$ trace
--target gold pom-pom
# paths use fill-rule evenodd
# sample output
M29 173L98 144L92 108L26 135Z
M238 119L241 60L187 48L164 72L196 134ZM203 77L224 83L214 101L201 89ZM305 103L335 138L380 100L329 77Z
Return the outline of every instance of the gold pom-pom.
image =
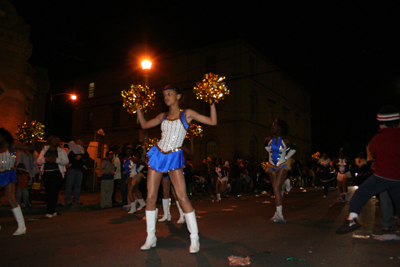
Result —
M261 167L267 172L269 170L270 164L268 161L264 161L262 162L261 163Z
M145 143L145 147L147 152L155 145L157 144L159 140L157 138L153 138L151 139L150 139Z
M45 126L39 122L35 121L28 122L30 123L25 122L21 125L18 125L18 128L16 132L16 136L18 140L24 143L29 144L33 142L36 142L43 139L45 134L44 131Z
M321 157L320 151L319 153L318 151L312 155L312 160L314 161L318 161Z
M139 84L137 85L131 85L131 89L121 91L121 94L123 103L123 107L126 108L128 113L133 114L137 112L137 108L140 108L143 112L147 112L147 110L153 107L155 103L155 94L156 94L154 90L150 90L148 86Z
M228 87L225 83L225 77L220 75L211 73L206 73L203 77L202 81L196 82L196 86L194 88L194 92L197 98L211 104L216 103L224 99L225 95L229 95Z
M188 139L190 140L197 137L201 138L203 133L203 131L202 126L194 124L191 124L189 127L189 128L186 135L186 139Z

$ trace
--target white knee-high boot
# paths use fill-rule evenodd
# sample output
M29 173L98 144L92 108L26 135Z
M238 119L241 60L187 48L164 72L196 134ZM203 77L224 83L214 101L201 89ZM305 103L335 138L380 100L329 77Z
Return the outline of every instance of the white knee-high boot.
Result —
M185 218L184 213L181 207L180 206L179 201L176 201L176 204L178 208L180 215L180 217L178 221L177 220L177 224L181 224L185 223Z
M289 192L290 192L291 188L291 183L290 179L286 179L284 183L285 183L286 187L286 191Z
M189 250L190 253L196 253L200 250L200 246L199 239L197 222L195 214L195 211L191 211L193 212L183 214L185 215L187 227L189 232L190 232L190 236L191 244Z
M18 224L18 228L14 233L13 235L21 235L26 233L26 230L24 218L21 210L20 206L16 207L17 208L12 209L12 211L16 220Z
M132 214L136 213L136 203L137 205L136 201L132 202L131 201L130 208L130 212L129 210L128 214Z
M163 208L164 214L162 218L157 221L162 222L163 222L167 220L170 221L171 221L170 206L170 200L169 198L167 199L162 199Z
M137 199L137 201L139 204L139 208L137 208L138 211L142 209L142 208L146 206L146 203L143 198L141 199Z
M157 209L149 211L149 210L144 211L146 212L147 237L145 243L141 248L141 250L148 250L152 247L156 247L156 245L157 239L155 235L156 229L156 223L157 219L158 209Z

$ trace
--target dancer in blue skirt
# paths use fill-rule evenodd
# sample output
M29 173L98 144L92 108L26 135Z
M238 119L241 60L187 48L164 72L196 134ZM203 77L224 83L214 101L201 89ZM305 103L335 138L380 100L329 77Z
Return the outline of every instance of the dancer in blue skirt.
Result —
M286 221L283 217L282 210L282 197L281 193L283 184L287 177L287 172L291 169L291 165L289 159L295 154L296 150L294 144L290 143L288 139L286 139L286 135L288 135L289 126L286 122L277 118L272 125L271 130L272 137L267 137L265 141L264 148L268 151L269 155L269 161L267 165L273 186L274 193L275 197L276 211L274 215L271 219L273 222L280 223L286 223Z
M197 253L200 248L196 215L186 192L186 186L183 171L185 162L182 149L182 145L186 135L190 123L194 120L207 125L217 125L217 116L215 104L210 104L210 117L202 115L191 109L181 110L179 107L179 102L182 97L182 93L177 86L168 85L163 89L164 100L165 104L169 107L169 111L158 115L154 118L148 121L144 117L142 112L138 107L137 112L139 121L143 129L151 128L161 124L161 140L149 150L148 155L149 160L148 163L147 190L148 190L146 212L147 238L145 243L140 249L147 250L156 246L157 239L155 235L155 227L157 219L157 213L156 204L158 191L162 178L163 173L168 173L175 190L178 200L183 210L187 226L190 233L191 244L189 249L190 253Z
M5 193L10 206L18 225L17 229L13 235L21 235L26 233L26 230L24 217L20 207L15 199L15 184L17 181L17 175L14 167L16 158L16 154L17 150L33 150L34 146L27 146L14 142L14 139L10 132L4 128L0 128L0 187L5 187ZM0 228L1 231L1 225Z

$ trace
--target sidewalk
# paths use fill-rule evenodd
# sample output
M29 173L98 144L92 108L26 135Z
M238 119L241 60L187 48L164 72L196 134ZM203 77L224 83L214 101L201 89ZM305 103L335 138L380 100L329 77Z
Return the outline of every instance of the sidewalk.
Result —
M85 210L100 209L100 191L98 190L94 191L90 190L81 191L80 200L83 204L81 205L64 205L65 191L60 191L60 194L59 194L62 206L57 206L57 212L60 213L68 212L69 210L80 209ZM22 209L24 215L46 215L46 203L43 201L32 201L32 209ZM12 217L13 215L8 204L3 192L2 191L0 202L0 217ZM113 205L115 207L122 207L122 201ZM121 198L117 191L117 197L116 195L117 200Z

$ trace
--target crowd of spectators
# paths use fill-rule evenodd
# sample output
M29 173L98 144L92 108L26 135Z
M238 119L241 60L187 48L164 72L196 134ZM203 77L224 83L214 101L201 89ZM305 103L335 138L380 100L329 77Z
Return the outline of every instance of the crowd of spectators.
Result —
M269 194L273 197L274 195L269 174L263 167L265 161L253 158L237 157L231 160L220 158L212 159L208 157L203 159L201 168L197 169L192 168L193 178L191 181L193 194L208 194L215 195L215 201L219 201L217 195L220 194L222 199L230 194L239 197L243 195L254 193L255 194ZM324 183L321 181L320 166L318 163L320 158L314 158L310 156L310 160L294 160L291 165L291 169L288 173L288 178L291 184L291 187L298 188L305 192L307 187L323 187ZM365 157L365 153L361 152L356 159L348 159L351 176L348 184L355 185L360 185L370 175L371 162ZM329 166L329 186L336 188L337 184L336 176L339 170L337 165L333 164ZM224 174L227 178L227 184L221 193L218 182L221 178L219 174L219 169L223 170ZM330 159L333 162L339 158L339 155ZM328 157L330 155L324 154Z
M194 167L190 158L187 158L184 172L189 199L201 195L214 196L214 201L220 201L230 195L238 197L249 194L267 194L274 198L270 176L262 166L268 159L264 160L252 157L237 157L233 159L215 158L208 157L203 159L201 167ZM17 157L18 175L21 181L17 187L17 200L22 208L32 208L31 200L32 184L40 175L36 160L38 156L36 151L21 151ZM127 143L122 149L114 145L103 162L110 160L115 166L110 178L113 184L111 191L111 200L107 200L107 207L120 203L124 205L129 205L127 198L128 194L127 175L123 164ZM310 160L294 160L291 165L291 169L288 173L291 187L298 188L305 192L307 187L323 187L324 183L320 180L320 167L316 158L310 156ZM349 159L350 170L352 177L349 184L360 185L369 176L371 164L361 152L355 160ZM66 192L65 204L83 204L79 201L80 187L71 182L64 185ZM338 171L337 166L332 165L329 169L332 178L329 183L329 187L337 187L336 175ZM82 184L84 189L89 189L85 184L85 174L82 178L81 171L85 171L84 164L80 162L78 184ZM146 179L142 179L138 187L145 200L147 195L146 184ZM75 162L76 152L70 148L67 152L70 162ZM77 171L70 163L67 167L66 177ZM121 201L116 200L116 191L120 191ZM163 188L160 186L159 201L161 201ZM71 202L72 187L74 191L74 198ZM143 153L139 151L137 156L142 157ZM86 156L88 162L93 161ZM100 179L104 178L104 172ZM87 156L87 151L83 151ZM336 159L332 158L332 162Z

